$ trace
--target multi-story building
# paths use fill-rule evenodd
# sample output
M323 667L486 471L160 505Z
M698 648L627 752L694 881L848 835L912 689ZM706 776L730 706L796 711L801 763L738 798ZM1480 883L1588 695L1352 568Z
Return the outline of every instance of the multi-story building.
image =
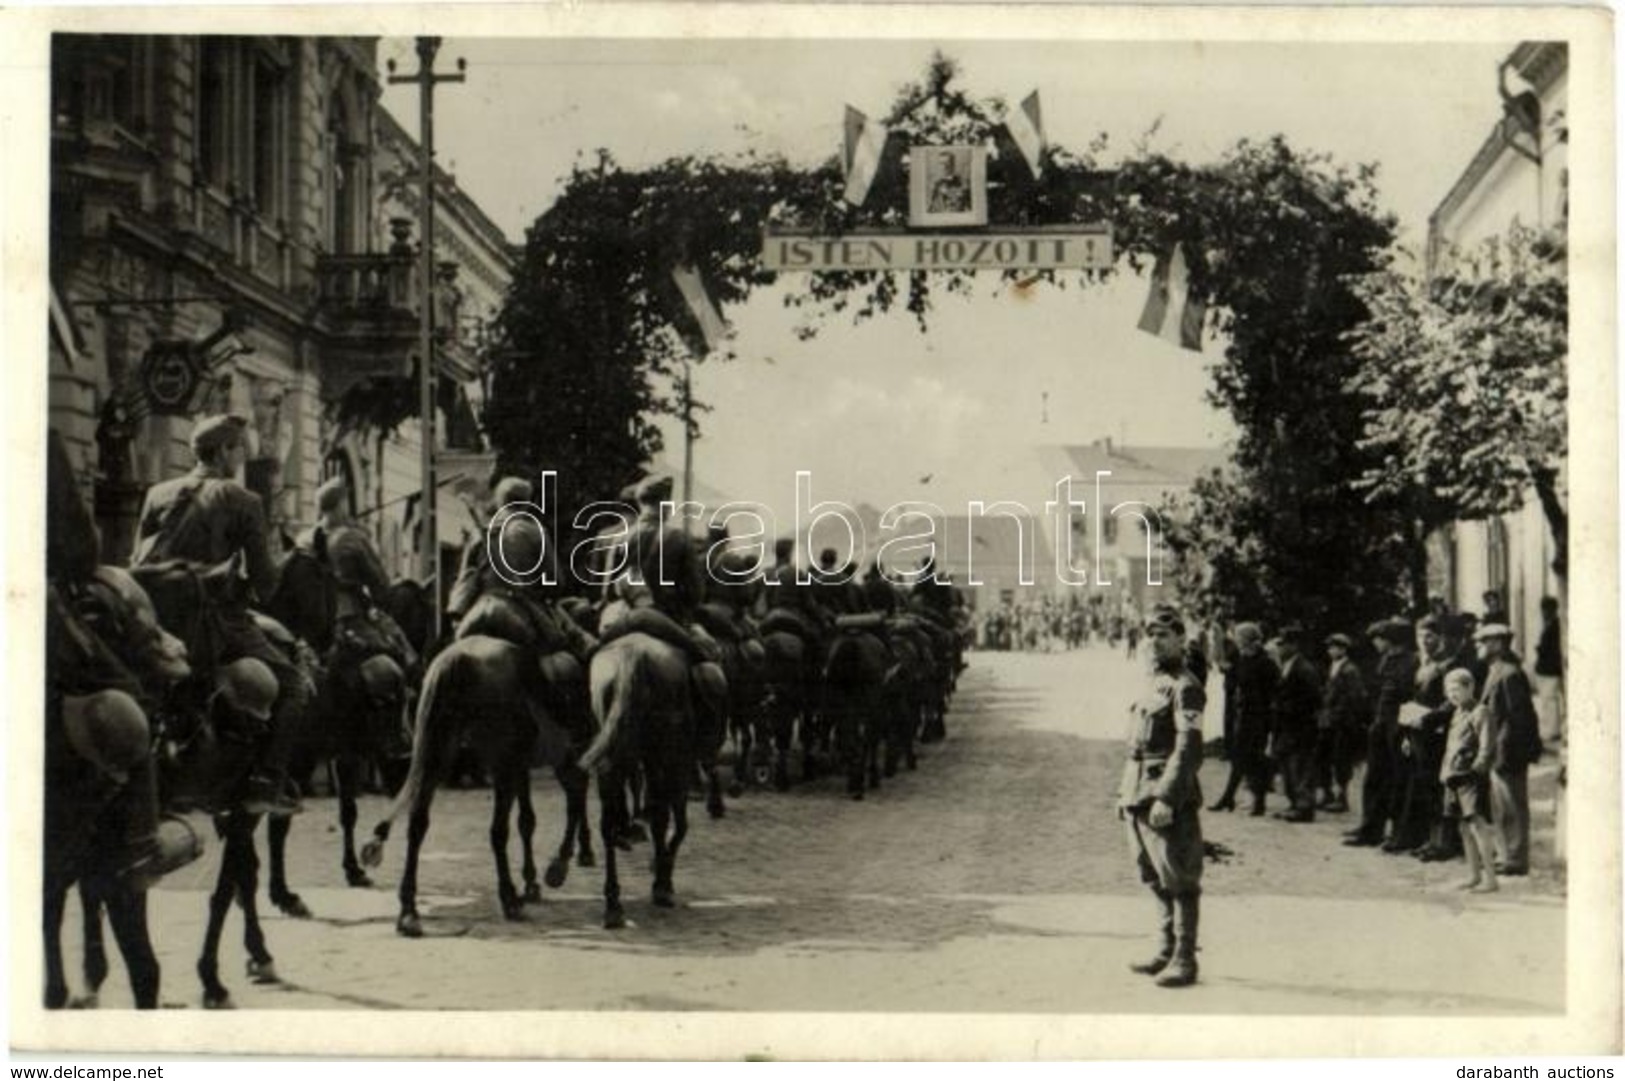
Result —
M1143 612L1148 605L1162 599L1156 590L1172 581L1163 562L1166 557L1158 512L1166 497L1188 491L1199 475L1225 464L1226 452L1216 448L1133 446L1117 445L1108 437L1089 444L1052 447L1045 452L1056 475L1072 477L1074 497L1084 503L1084 512L1070 519L1072 564L1088 575L1091 590L1126 612Z
M290 535L314 517L314 491L326 473L349 473L362 511L401 504L420 487L416 472L392 468L396 460L416 462L420 443L415 419L388 437L337 429L330 408L345 392L411 378L419 348L418 305L431 295L441 333L434 361L448 388L436 426L442 442L478 450L479 320L490 316L513 270L513 251L501 234L443 172L437 198L437 254L445 253L437 289L420 283L414 232L416 190L403 181L420 151L381 106L375 38L57 36L52 51L52 134L50 423L62 433L96 511L107 559L126 558L144 489L191 467L186 444L194 417L230 409L252 418L251 454L243 480L264 498L277 535ZM397 572L412 570L399 514L365 515Z
M1567 47L1562 43L1523 42L1506 57L1498 74L1501 111L1477 153L1429 219L1429 269L1437 267L1450 248L1467 249L1518 226L1540 229L1567 224ZM1540 630L1539 598L1559 595L1560 584L1553 569L1556 542L1532 491L1520 509L1506 515L1455 523L1429 539L1430 590L1458 609L1480 611L1485 591L1498 591L1506 605L1520 649L1531 650Z

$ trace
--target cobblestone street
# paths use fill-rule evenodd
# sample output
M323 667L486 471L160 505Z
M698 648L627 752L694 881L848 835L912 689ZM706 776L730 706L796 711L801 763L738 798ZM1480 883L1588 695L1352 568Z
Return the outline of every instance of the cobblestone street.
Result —
M900 775L863 803L849 802L833 777L781 793L748 791L716 822L692 804L691 832L677 862L678 909L658 911L648 903L647 845L621 863L631 926L619 933L601 930L601 870L577 868L518 924L501 920L487 839L489 796L479 789L441 792L423 857L421 889L428 938L409 942L394 934L395 889L404 856L404 822L369 890L345 890L338 862L336 812L331 799L311 798L290 839L290 880L317 914L303 922L268 911L265 928L284 984L252 985L242 976L241 923L234 911L227 925L221 970L242 1008L688 1009L1090 1012L1541 1013L1563 1008L1564 903L1561 880L1541 870L1488 899L1454 892L1463 864L1428 865L1337 844L1349 816L1325 815L1308 827L1230 814L1203 816L1207 837L1234 852L1228 862L1208 865L1201 984L1188 992L1162 992L1124 967L1148 946L1152 915L1112 812L1124 703L1135 689L1135 665L1101 646L1066 655L974 654L949 717L948 742L923 749L918 772ZM196 1007L199 992L191 975L219 853L216 845L153 894L154 935L164 967L166 1005ZM544 864L562 828L562 800L549 774L537 773L538 857ZM1536 775L1536 866L1550 866L1550 777ZM102 994L105 1006L129 1001L119 968ZM1210 760L1202 774L1210 794L1222 782L1224 763ZM362 829L374 823L384 802L373 796L362 803ZM1494 952L1471 947L1489 939L1504 944Z

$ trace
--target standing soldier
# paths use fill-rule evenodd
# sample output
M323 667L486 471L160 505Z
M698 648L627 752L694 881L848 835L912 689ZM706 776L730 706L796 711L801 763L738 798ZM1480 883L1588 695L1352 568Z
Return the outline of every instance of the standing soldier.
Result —
M148 491L139 522L134 565L178 560L202 566L215 566L241 551L250 585L261 602L270 597L276 583L261 500L234 479L246 459L246 419L236 414L200 419L192 433L191 448L198 464L188 475L156 485ZM237 710L247 738L258 744L259 767L248 779L243 805L249 812L287 815L301 810L291 791L286 769L301 716L314 692L305 676L273 647L246 604L233 604L215 611L228 689L235 675L230 662L253 660L264 663L277 685L268 725L246 710ZM225 694L226 701L256 698L264 670L244 665L242 690Z
M1129 842L1141 877L1156 896L1160 914L1160 946L1155 956L1131 966L1133 971L1156 976L1158 986L1179 987L1195 983L1203 846L1199 816L1201 800L1197 777L1202 757L1204 690L1185 667L1185 629L1181 617L1171 608L1157 607L1146 624L1153 659L1149 692L1133 706L1128 756L1119 793L1119 814L1126 824Z

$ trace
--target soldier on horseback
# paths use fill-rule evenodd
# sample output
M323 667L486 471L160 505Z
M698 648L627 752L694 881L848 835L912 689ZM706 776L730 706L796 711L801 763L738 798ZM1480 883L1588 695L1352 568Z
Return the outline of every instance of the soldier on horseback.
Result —
M335 583L334 640L335 648L385 654L398 665L403 674L416 668L418 659L406 636L390 614L380 606L388 594L389 582L371 537L357 525L350 512L350 490L342 477L330 479L318 491L318 529L324 540L326 558Z
M270 598L277 579L269 551L264 510L259 498L234 479L246 459L245 418L234 414L200 419L190 443L197 465L188 475L155 485L149 490L140 516L134 566L180 561L200 567L216 565L241 552L248 581L258 599ZM298 722L314 691L305 675L270 642L245 601L218 605L213 615L221 638L222 690L212 705L218 735L251 746L256 763L243 788L241 806L250 813L291 814L301 810L286 773ZM275 700L267 715L261 704L267 696Z
M719 663L721 652L714 638L696 621L698 608L706 599L706 577L703 562L685 531L662 517L661 507L671 499L672 479L658 475L639 484L633 493L639 509L626 544L626 571L607 585L607 597L624 605L624 610L607 609L600 630L605 640L638 630L684 650L690 658L692 699L702 726L713 733L721 731L727 712L727 682Z

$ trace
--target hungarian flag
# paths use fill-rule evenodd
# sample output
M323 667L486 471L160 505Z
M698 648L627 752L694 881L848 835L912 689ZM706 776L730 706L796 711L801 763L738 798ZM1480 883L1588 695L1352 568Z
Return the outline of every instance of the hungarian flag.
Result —
M862 207L885 159L889 134L884 125L871 119L855 108L847 105L844 128L843 163L846 179L844 197L850 205Z
M1042 177L1042 158L1047 145L1044 137L1038 91L1034 89L1007 118L1004 126L1035 180Z
M1188 266L1181 246L1176 244L1171 253L1157 260L1147 301L1138 324L1139 329L1190 350L1200 352L1205 315L1205 303L1192 294Z
M684 264L672 268L672 278L690 313L706 352L716 349L732 332L712 300L698 271L691 265Z

